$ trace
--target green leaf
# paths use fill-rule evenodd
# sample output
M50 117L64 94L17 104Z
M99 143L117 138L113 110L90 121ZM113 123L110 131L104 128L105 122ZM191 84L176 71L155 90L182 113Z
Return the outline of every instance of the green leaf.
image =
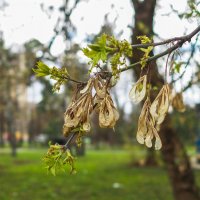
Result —
M140 50L146 53L148 53L149 50L144 48L139 48Z
M107 35L106 34L102 34L99 38L98 36L97 45L98 43L101 48L105 48L106 46L107 39Z
M180 73L180 70L183 64L185 64L185 62L177 62L179 63L175 62L174 61L172 68L173 72L176 73Z
M138 38L140 40L142 44L151 43L152 41L150 38L145 35L141 36L137 36L137 40Z
M141 67L142 70L146 65L147 63L147 60L150 56L149 55L152 50L153 50L153 46L149 46L146 48L137 48L140 49L143 53L144 51L144 54L140 61ZM144 44L151 43L152 41L151 39L144 35L145 36L139 36L136 38L140 39L142 44Z
M41 77L42 76L46 76L50 75L50 69L47 65L40 61L38 63L37 61L36 67L38 68L34 69L35 68L31 69L36 73L36 76Z
M50 172L55 176L56 176L56 170L54 166L50 168Z
M104 34L97 38L97 40L95 44L89 44L87 48L83 48L82 50L85 56L92 60L89 62L93 67L97 65L100 61L105 62L107 59L108 53L112 50L106 46L107 44L107 36L108 35Z

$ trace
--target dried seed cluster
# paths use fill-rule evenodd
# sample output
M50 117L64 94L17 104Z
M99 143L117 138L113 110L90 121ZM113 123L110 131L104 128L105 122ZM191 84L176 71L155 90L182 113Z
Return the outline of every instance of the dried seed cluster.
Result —
M170 102L170 92L169 85L165 84L161 89L154 101L151 103L149 98L148 96L144 104L138 121L138 129L136 138L137 140L140 144L144 144L148 147L152 147L152 141L155 137L155 149L159 150L162 146L162 145L158 132L160 128L161 123L163 122L168 111L169 106ZM133 86L131 90L129 95L132 100L134 103L138 103L142 101L146 95L147 80L147 76L145 75L139 79Z
M155 121L150 112L151 104L151 103L148 97L147 98L142 109L139 119L138 124L138 129L136 137L137 141L141 144L144 144L144 142L146 146L150 148L151 146L152 148L152 140L155 136L155 149L160 149L162 146L162 144L159 136L157 131L158 131L155 127Z
M74 96L71 103L68 107L64 115L64 119L65 123L64 122L63 132L64 136L68 136L70 132L78 132L82 134L89 132L91 128L90 121L90 117L91 113L95 110L99 113L99 123L100 127L105 128L112 128L115 126L116 122L119 118L119 113L115 107L112 99L109 92L110 89L109 84L110 78L109 80L101 78L98 74L97 76L90 78L87 84L84 88L79 87L74 94Z

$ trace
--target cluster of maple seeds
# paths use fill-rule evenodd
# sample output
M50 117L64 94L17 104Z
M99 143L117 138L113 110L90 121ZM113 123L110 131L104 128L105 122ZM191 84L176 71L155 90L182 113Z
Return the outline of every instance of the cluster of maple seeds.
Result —
M110 79L104 79L99 75L95 75L97 76L92 77L88 80L87 85L83 88L80 87L75 90L74 96L71 103L67 109L64 115L64 119L65 123L64 122L63 132L64 136L68 136L72 131L78 132L82 134L90 131L91 127L90 121L90 117L91 113L95 110L99 113L99 123L100 127L105 128L112 128L115 126L116 122L119 118L119 113L115 107L109 91L110 89L109 83Z
M144 103L138 122L138 128L136 137L137 141L141 144L145 144L149 148L153 146L152 141L155 137L155 149L158 150L162 147L162 143L159 135L158 132L160 130L160 126L163 122L168 111L169 107L169 106L172 102L172 106L179 111L184 112L185 108L183 101L182 93L176 93L173 98L171 94L171 88L170 90L169 84L164 84L157 96L151 104L151 102L149 97L148 95ZM147 75L144 75L134 84L129 94L129 95L131 99L134 103L138 103L142 101L145 97L147 92Z
M103 79L100 75L96 75L88 80L87 85L83 87L77 87L73 97L71 103L67 109L64 116L65 121L63 129L64 136L68 136L72 132L78 132L79 136L85 133L90 131L91 127L90 118L91 113L96 110L99 116L99 124L101 128L113 128L119 118L119 114L117 110L114 105L113 101L110 95L110 79ZM183 102L182 93L178 93L171 99L171 92L169 84L164 84L157 96L151 104L148 94L145 101L139 117L138 124L138 128L136 136L137 141L141 144L145 144L149 148L153 146L152 142L155 138L155 142L154 146L157 151L162 147L162 143L158 131L160 130L160 126L163 122L168 111L170 103L172 102L172 106L176 108L179 111L183 112L185 109ZM137 104L142 101L145 97L147 93L147 75L144 75L134 84L129 94L132 101Z

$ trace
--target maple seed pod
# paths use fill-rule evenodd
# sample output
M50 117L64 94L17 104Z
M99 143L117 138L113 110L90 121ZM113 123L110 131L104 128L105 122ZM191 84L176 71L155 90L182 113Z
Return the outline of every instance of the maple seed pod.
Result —
M101 128L113 128L115 126L116 122L119 118L119 114L115 107L114 106L113 102L110 96L110 95L107 94L105 98L101 101L99 108L99 124Z
M145 76L140 77L140 79L135 83L130 91L129 96L132 101L136 104L142 101L144 98L146 94L147 77L147 75L143 75Z
M184 105L182 92L178 93L176 93L172 100L172 105L176 110L180 112L184 112L185 110L185 105Z
M105 84L103 85L101 81L97 80L99 79L97 77L94 81L94 87L96 91L96 95L97 93L98 97L103 98L105 97L107 89L106 90L106 85Z
M69 127L67 127L64 123L63 130L63 135L66 137L68 137L72 129Z
M91 126L89 122L85 122L84 124L83 122L83 129L85 132L89 132L91 128Z
M147 131L146 121L148 113L149 101L149 99L147 99L144 104L140 115L139 117L138 124L138 130L136 136L137 141L141 144L144 144L145 143L145 139Z
M151 148L153 146L152 141L155 136L155 144L154 146L156 150L159 150L162 146L162 144L160 138L156 129L154 126L154 121L150 113L151 102L150 102L149 98L147 98L143 106L138 122L138 130L136 136L137 141L141 144L145 144L148 148Z
M165 84L161 89L159 93L153 102L150 108L150 112L154 120L157 127L163 122L168 111L170 100L169 101L170 92L169 85L167 84Z
M75 97L74 99L67 109L64 115L64 119L65 123L64 122L63 132L66 137L69 133L68 132L76 128L81 128L82 126L82 131L89 132L91 127L89 121L90 121L89 116L93 108L93 103L92 90L94 82L93 79L89 79L89 80L86 86L81 90L79 88L79 90L75 92Z
M93 79L89 79L87 85L81 90L80 91L81 94L83 94L87 92L89 90L90 90L92 85Z
M75 117L71 118L68 114L65 116L65 126L70 127L76 127L79 123L79 118Z

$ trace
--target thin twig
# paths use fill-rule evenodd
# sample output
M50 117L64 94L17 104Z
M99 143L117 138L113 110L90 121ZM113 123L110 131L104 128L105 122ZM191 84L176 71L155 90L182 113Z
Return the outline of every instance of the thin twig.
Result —
M174 83L181 79L184 75L186 71L186 69L190 63L191 60L194 54L196 45L197 45L198 39L200 35L199 33L196 38L196 40L194 44L190 46L192 46L192 48L191 53L189 58L185 66L185 69L181 75L176 79L171 82L172 83Z
M134 48L143 48L151 46L158 46L170 43L170 42L181 41L182 40L184 36L180 37L176 37L165 40L161 42L150 43L142 44L137 44L131 45L133 49Z
M70 78L72 77L66 76L65 75L64 79L71 81L78 84L84 84L84 85L88 82L83 82Z
M77 132L72 133L71 135L65 144L65 145L62 146L66 149L67 149L69 144L70 144L74 137L76 136Z

